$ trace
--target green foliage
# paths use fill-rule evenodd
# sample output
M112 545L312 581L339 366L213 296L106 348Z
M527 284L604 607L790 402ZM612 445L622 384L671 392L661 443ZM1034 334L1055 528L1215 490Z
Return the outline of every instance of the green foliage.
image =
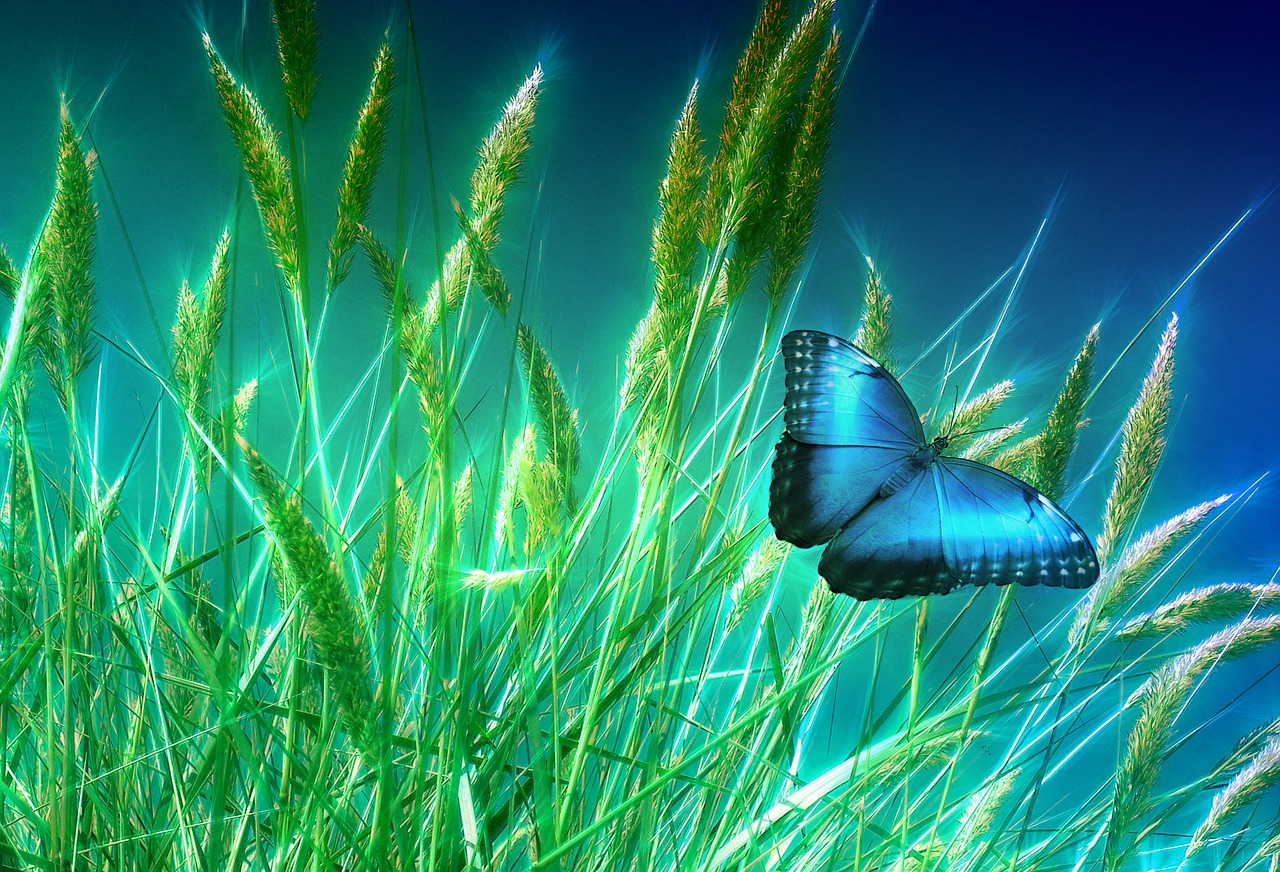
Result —
M93 160L64 116L52 209L21 269L0 248L0 291L12 301L0 370L4 502L0 515L0 722L0 866L6 869L495 869L1028 870L1141 868L1156 847L1228 870L1264 869L1280 848L1261 816L1276 781L1278 721L1239 716L1240 742L1219 760L1165 766L1206 731L1195 697L1225 663L1280 644L1276 584L1202 584L1179 596L1158 582L1189 570L1227 498L1207 500L1160 523L1145 519L1171 403L1175 324L1170 324L1133 408L1118 429L1116 473L1100 520L1104 576L1093 592L1004 590L959 592L941 600L860 603L830 594L805 555L772 537L766 514L767 469L778 432L776 348L817 211L841 59L829 0L799 10L768 0L737 69L720 129L703 132L705 91L692 88L672 132L652 236L652 300L630 339L618 405L583 426L571 404L585 375L554 365L533 305L507 320L506 202L528 159L543 71L536 67L483 138L469 189L443 239L416 240L382 225L380 168L419 155L387 132L425 92L418 76L392 77L391 36L373 50L373 76L344 157L332 235L318 236L301 121L329 110L315 94L316 16L311 3L273 3L287 112L279 129L204 38L218 102L252 189L267 249L281 278L284 340L268 349L235 334L231 289L257 272L235 249L258 231L220 237L202 290L181 286L168 350L112 345L154 385L161 404L121 469L99 427L86 427L79 377L92 371ZM1052 405L1007 421L1011 382L1000 380L933 424L958 436L956 450L1019 472L1056 497L1070 485L1101 331L1093 328ZM333 289L363 317L386 316L386 334L347 396L332 396ZM869 261L857 343L896 373L890 294ZM48 362L55 403L33 375L34 351ZM322 279L327 291L313 313L305 290ZM327 262L310 264L306 253L327 242Z

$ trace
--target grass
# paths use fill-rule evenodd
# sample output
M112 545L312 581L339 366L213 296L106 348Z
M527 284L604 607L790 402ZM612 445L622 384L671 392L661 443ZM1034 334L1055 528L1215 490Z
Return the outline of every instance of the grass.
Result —
M93 332L94 158L64 108L51 206L22 267L0 249L0 287L12 302L0 367L5 472L0 627L0 870L766 869L973 870L1276 869L1279 822L1265 800L1280 768L1280 721L1230 724L1237 744L1218 760L1193 751L1217 717L1202 698L1230 686L1229 662L1277 645L1276 585L1183 583L1210 529L1249 496L1216 497L1154 525L1144 518L1166 439L1178 322L1170 320L1124 423L1087 420L1101 330L1087 328L1052 406L957 446L1060 497L1072 486L1072 459L1082 426L1119 428L1113 479L1097 529L1104 576L1088 594L1026 600L1027 590L962 591L945 598L869 604L836 597L766 525L764 471L780 426L768 386L815 216L841 62L830 0L799 10L768 0L741 59L713 149L703 139L699 88L692 89L675 125L653 233L653 300L624 353L625 377L612 423L584 428L566 374L523 311L497 255L506 197L522 176L544 78L533 68L480 146L467 197L454 201L432 276L412 270L401 236L370 219L392 122L422 97L412 43L396 58L394 36L372 51L372 78L343 162L334 217L307 214L305 122L326 91L314 71L319 36L311 3L275 3L284 117L274 118L206 35L211 82L261 222L212 239L203 289L176 288L170 347L153 357ZM275 271L285 340L257 380L231 381L225 330L243 249L264 243ZM124 462L105 455L92 373L104 354L143 372L159 401ZM336 405L325 386L341 367L320 353L338 294L358 294L365 318L386 318L385 341ZM897 369L889 283L869 264L859 343ZM1014 383L1000 379L930 425L973 430L1002 420ZM746 362L725 351L747 341L757 352Z

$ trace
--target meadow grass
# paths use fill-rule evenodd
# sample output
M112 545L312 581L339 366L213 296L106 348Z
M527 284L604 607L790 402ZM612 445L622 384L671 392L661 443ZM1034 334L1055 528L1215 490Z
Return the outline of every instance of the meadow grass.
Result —
M1178 322L1170 319L1128 415L1119 427L1111 487L1097 528L1103 578L1086 594L993 588L913 601L860 603L830 594L807 559L773 537L766 515L768 457L780 432L774 359L812 231L841 72L831 0L799 10L768 0L738 64L714 150L703 139L699 88L691 89L672 134L652 238L652 303L631 337L614 419L583 427L566 374L523 310L496 256L507 194L521 179L544 78L534 67L480 145L467 197L454 200L431 275L415 272L402 238L369 217L396 106L422 105L414 43L391 36L373 51L372 77L341 167L335 216L307 214L305 122L325 91L315 72L319 35L312 3L273 5L285 109L278 119L205 35L212 86L261 222L213 239L202 290L178 287L169 345L152 356L94 333L95 158L64 108L52 203L22 267L0 248L0 288L12 302L0 368L5 465L0 666L0 870L762 869L957 870L1276 869L1280 854L1277 816L1261 801L1280 773L1280 719L1239 724L1220 760L1190 752L1216 717L1195 696L1233 680L1226 664L1280 641L1276 584L1180 583L1213 526L1249 494L1212 498L1154 525L1145 516L1167 433ZM1069 493L1078 434L1087 423L1101 330L1081 325L1082 343L1051 406L998 428L1015 383L1001 379L928 422L931 432L971 432L955 449L1020 475L1057 500ZM264 242L276 275L286 341L259 378L232 383L223 334L244 239ZM106 457L92 372L103 351L143 373L160 399L127 458ZM367 318L386 318L386 335L349 394L332 401L322 347L337 294L359 294ZM898 373L888 284L869 261L857 343Z

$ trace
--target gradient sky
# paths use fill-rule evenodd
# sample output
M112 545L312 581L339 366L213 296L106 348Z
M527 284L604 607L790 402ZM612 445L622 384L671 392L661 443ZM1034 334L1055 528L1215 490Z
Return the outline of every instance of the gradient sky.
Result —
M1104 320L1100 360L1109 364L1171 289L1243 212L1257 209L1172 305L1182 318L1171 443L1147 523L1280 469L1280 204L1265 198L1280 181L1280 30L1265 4L1105 3L885 2L877 6L844 84L812 267L793 322L848 334L857 322L863 252L873 255L896 299L901 357L911 359L1020 254L1046 215L1051 219L993 355L991 379L1011 373L1024 385L1029 409L1042 408L1090 324ZM701 78L705 127L713 130L734 60L749 33L756 6L752 3L469 2L414 5L442 191L463 196L475 146L500 106L538 60L548 72L527 182L511 206L503 252L509 269L519 269L533 239L538 290L528 311L563 369L577 372L577 401L587 410L607 407L615 387L619 349L648 304L647 248L667 139L690 84ZM201 26L234 58L241 12L239 4L83 2L0 4L0 238L20 260L50 196L59 91L66 91L81 119L105 87L91 130L145 278L158 298L184 276L198 278L235 195L236 156L215 109L199 40ZM384 27L405 22L404 6L358 11L321 0L323 85L309 133L316 174L334 173L368 76L369 59ZM1280 560L1280 497L1266 484L1205 558L1221 577L1265 580ZM104 202L100 265L104 330L145 342L151 334L113 209ZM1163 316L1100 394L1081 459L1092 461L1117 426L1155 347ZM273 77L264 2L249 7L250 81ZM999 301L968 321L958 339L971 345L994 320ZM864 4L843 3L839 14L848 46L863 22ZM1094 486L1082 500L1084 517L1095 514L1105 488ZM907 391L927 403L931 384L914 377ZM414 195L420 221L428 201ZM327 159L315 143L334 144Z

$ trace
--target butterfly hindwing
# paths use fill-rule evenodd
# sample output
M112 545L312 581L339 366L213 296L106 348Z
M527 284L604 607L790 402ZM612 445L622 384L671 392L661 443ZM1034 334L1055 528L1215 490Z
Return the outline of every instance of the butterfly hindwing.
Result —
M801 547L811 547L828 541L858 512L872 500L889 474L903 462L909 452L902 448L858 447L804 444L784 433L777 447L772 467L769 507L770 519L779 538Z
M930 469L937 480L947 564L961 584L1036 584L1077 588L1090 586L1098 577L1098 560L1088 537L1060 507L1026 483L992 467L959 458L939 457Z
M905 596L948 592L958 583L947 566L942 541L942 521L937 490L932 475L925 469L889 497L877 499L846 525L827 547L819 563L819 573L827 582L833 592L846 594L864 600L876 598L895 599Z
M798 442L814 445L836 445L916 449L925 441L917 411L894 377L877 362L849 342L819 331L797 330L784 335L781 345L786 373L785 423L787 433Z
M939 457L897 492L876 500L851 520L826 549L818 569L833 590L864 599L945 593L960 585L1040 584L1076 588L1091 585L1098 575L1098 562L1087 536L1059 507L1025 483L993 468L959 458Z

